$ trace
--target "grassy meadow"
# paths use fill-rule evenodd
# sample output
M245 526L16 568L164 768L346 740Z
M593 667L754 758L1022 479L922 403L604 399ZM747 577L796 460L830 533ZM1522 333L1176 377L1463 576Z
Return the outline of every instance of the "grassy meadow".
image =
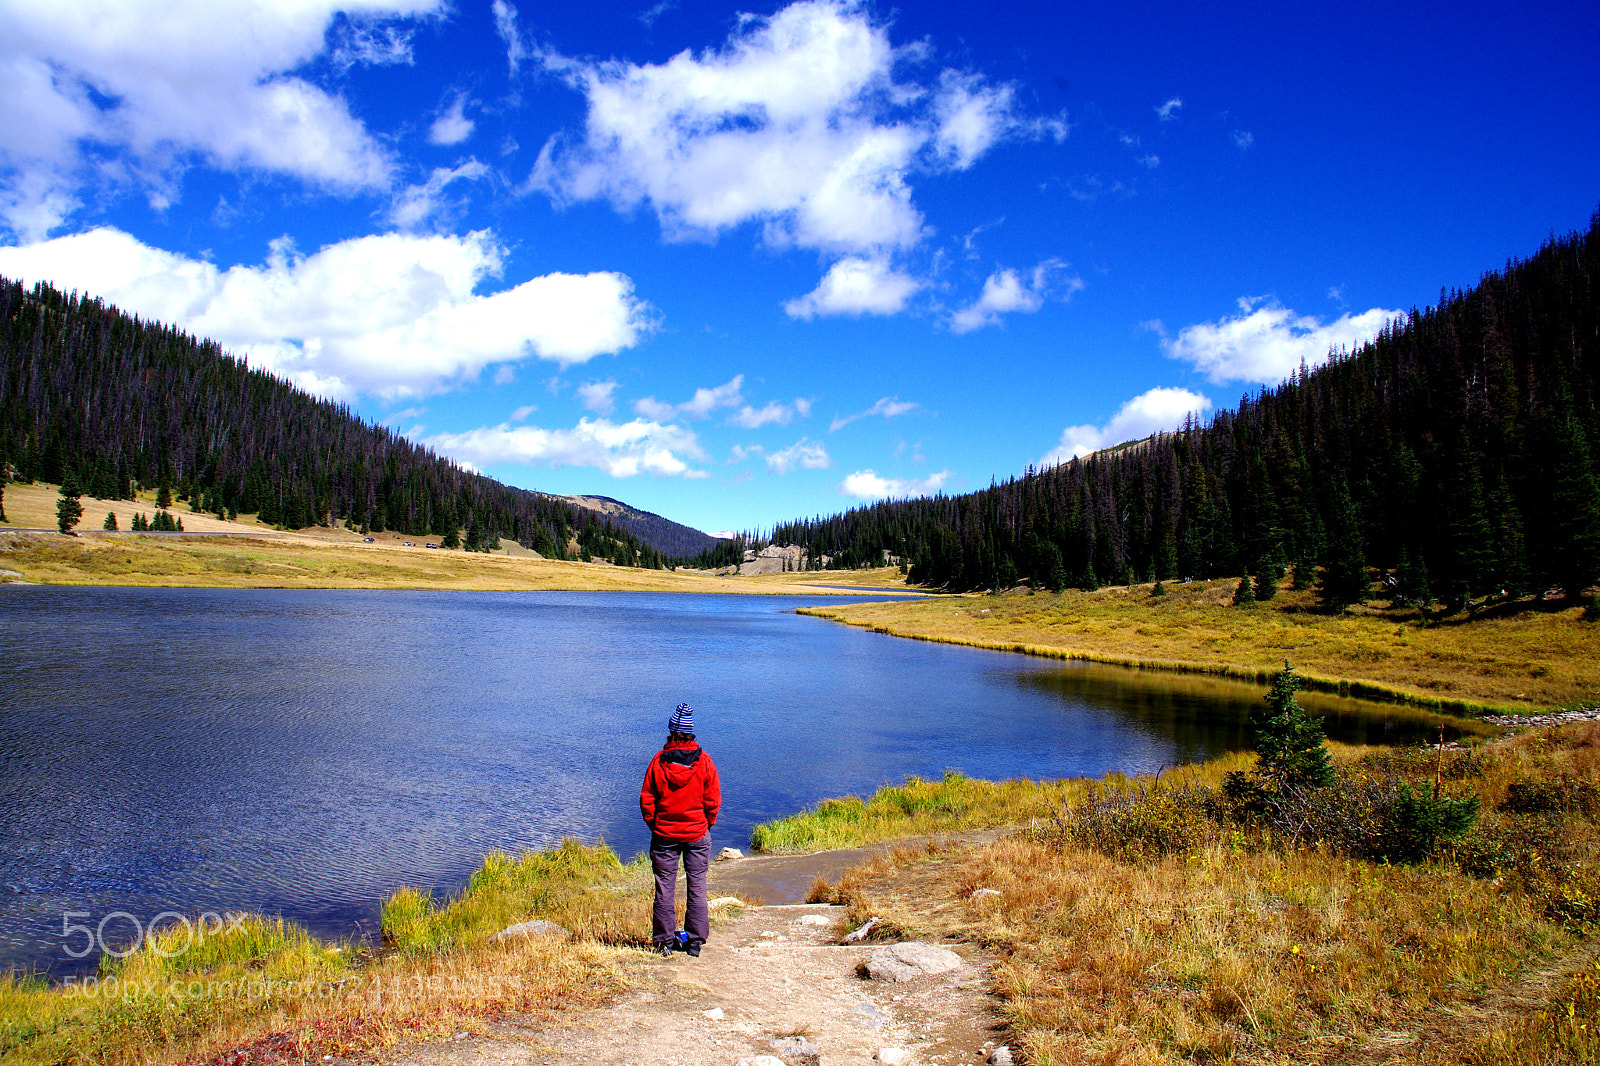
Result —
M262 525L246 514L233 522L175 507L172 511L188 532L236 534L228 537L147 536L99 531L107 511L117 513L120 530L129 530L134 512L154 513L153 493L143 493L137 502L82 499L85 513L76 537L7 531L55 527L56 485L11 483L3 486L7 525L0 525L0 569L20 574L23 581L41 584L224 587L504 590L636 591L769 594L844 593L825 587L831 583L904 589L903 579L894 568L855 572L716 576L706 572L645 570L595 563L544 560L513 546L488 554L424 548L430 538L389 533L374 534L370 544L350 530L317 528L288 533Z
M1398 699L1427 708L1450 712L1527 711L1600 703L1600 622L1584 618L1584 608L1557 601L1522 601L1479 613L1426 622L1415 609L1387 610L1380 604L1332 614L1317 610L1313 591L1284 588L1273 600L1237 607L1231 604L1236 578L1168 585L1164 596L1152 596L1152 585L1031 594L1025 589L903 602L801 608L806 613L896 636L1020 652L1057 658L1265 680L1289 658L1310 688L1376 698Z

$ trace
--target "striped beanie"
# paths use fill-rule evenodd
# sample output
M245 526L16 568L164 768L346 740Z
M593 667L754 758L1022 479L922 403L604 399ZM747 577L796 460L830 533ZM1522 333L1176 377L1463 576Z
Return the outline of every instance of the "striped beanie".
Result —
M685 703L680 703L669 719L669 731L693 737L695 733L692 709Z

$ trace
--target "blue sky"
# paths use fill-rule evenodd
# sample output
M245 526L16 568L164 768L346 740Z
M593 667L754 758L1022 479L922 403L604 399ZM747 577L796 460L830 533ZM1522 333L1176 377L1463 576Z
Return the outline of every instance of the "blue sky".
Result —
M1338 345L1358 344L1390 319L1586 223L1600 202L1599 11L1593 3L1416 5L917 4L514 3L418 1L0 3L0 275L80 289L216 339L279 374L510 483L552 492L606 494L706 530L747 529L893 495L962 490L1216 410Z

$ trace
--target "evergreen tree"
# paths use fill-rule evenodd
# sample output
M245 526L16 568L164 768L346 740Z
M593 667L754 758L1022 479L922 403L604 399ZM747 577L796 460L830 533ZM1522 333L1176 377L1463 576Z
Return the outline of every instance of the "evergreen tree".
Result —
M158 487L156 499L156 507L161 510L170 509L173 503L173 498L171 490L164 480Z
M1251 723L1254 733L1254 746L1257 756L1257 774L1271 789L1280 791L1286 788L1325 787L1334 783L1334 770L1326 747L1322 719L1309 717L1293 696L1303 685L1286 659L1284 670L1274 676L1272 689L1264 699L1267 708L1252 713Z
M1269 601L1275 598L1278 591L1278 584L1284 575L1285 568L1281 558L1272 551L1257 564L1257 577L1255 591L1255 598L1260 601Z
M1322 605L1331 611L1339 611L1353 604L1366 602L1370 594L1370 581L1366 568L1363 541L1354 506L1342 489L1336 489L1332 505L1329 544L1319 587L1319 594Z
M73 476L69 473L58 489L60 498L56 507L56 512L59 532L66 534L82 519L83 511L81 500L81 493Z
M103 530L114 531L118 530L118 524L117 517L115 512L107 512L102 527Z
M1250 575L1246 574L1240 580L1235 590L1232 601L1234 606L1246 606L1256 603L1256 597L1252 580Z
M1402 546L1396 576L1396 602L1415 605L1425 610L1432 601L1432 593L1425 559L1419 556L1413 557Z
M1549 527L1545 532L1548 555L1547 570L1554 584L1574 600L1600 576L1600 496L1585 434L1579 420L1570 413L1558 420L1554 428L1549 485Z

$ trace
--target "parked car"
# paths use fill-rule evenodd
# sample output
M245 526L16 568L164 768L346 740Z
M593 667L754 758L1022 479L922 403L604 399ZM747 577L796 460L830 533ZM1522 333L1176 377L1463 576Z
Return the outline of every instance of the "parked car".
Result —
M410 547L415 545L413 542L404 542L404 546Z
M432 543L426 543L425 547L429 549L438 549L439 545Z
M371 543L375 541L375 537L367 536L363 538L364 542Z

